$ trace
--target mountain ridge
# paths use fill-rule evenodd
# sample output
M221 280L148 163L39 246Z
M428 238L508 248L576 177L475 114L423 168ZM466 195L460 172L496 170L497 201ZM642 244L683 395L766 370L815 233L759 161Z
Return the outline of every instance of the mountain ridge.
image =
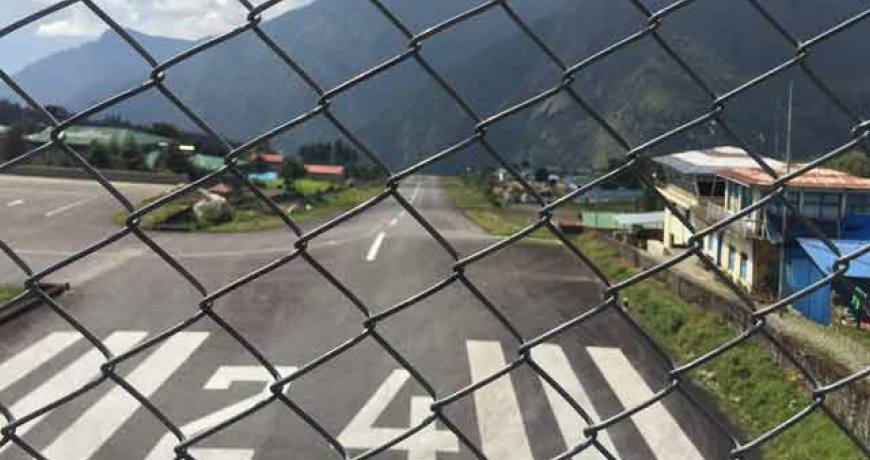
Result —
M166 84L189 107L229 139L248 139L314 108L319 97L251 33L243 33L168 70ZM474 134L474 123L416 63L411 58L335 97L329 108L348 128L388 162L400 168ZM496 8L423 41L420 54L483 118L561 83L561 70L502 13ZM574 75L573 89L634 146L708 111L712 102L668 55L647 37ZM378 12L360 2L318 0L262 24L267 33L326 90L407 50L407 40ZM701 2L667 17L658 32L698 73L708 86L720 94L743 83L793 56L793 49L746 3ZM782 151L783 101L789 83L796 87L795 150L806 155L829 148L847 137L848 124L804 76L792 71L729 101L723 116L752 147L774 156ZM584 166L605 164L608 158L624 153L571 99L563 93L489 127L488 134L494 145L512 159L531 159L541 163ZM590 0L581 9L568 0L516 1L511 6L566 64L575 63L645 26L646 18L626 2ZM69 52L99 69L81 76L82 84L62 85L44 76L69 73L51 57L15 75L38 99L80 109L145 80L149 70L143 63L131 63L132 50L116 48L108 36ZM841 93L860 107L870 100L870 84L849 76L845 69L870 68L860 57L870 48L861 37L870 31L870 26L861 23L830 51L824 46L810 58ZM814 35L861 9L859 0L834 0L772 4L772 14L802 36ZM472 0L448 0L422 3L397 0L389 3L396 16L415 30L423 30L475 5ZM109 112L142 123L169 121L190 129L192 125L154 90L115 107ZM320 117L275 139L276 146L291 152L302 144L337 139L341 134ZM733 142L718 126L704 126L660 146L653 153L705 144ZM194 44L190 42L165 42L151 36L145 48L159 50L161 60ZM109 56L112 51L124 51L127 57L106 65L95 58ZM479 163L486 157L478 152L459 156L460 162ZM670 2L657 0L650 7L660 7Z

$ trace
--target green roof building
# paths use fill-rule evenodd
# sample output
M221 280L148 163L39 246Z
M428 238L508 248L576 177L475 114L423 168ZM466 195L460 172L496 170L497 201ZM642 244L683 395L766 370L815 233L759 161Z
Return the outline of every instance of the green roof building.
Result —
M70 127L64 130L64 140L66 144L74 148L79 147L88 147L93 143L107 147L124 145L131 141L140 147L153 147L163 144L167 144L173 141L172 139L138 130L126 128L94 126L84 126L80 125ZM50 142L50 127L39 132L25 136L25 140L34 144L44 144Z
M220 157L196 153L190 157L190 161L193 167L196 169L207 173L216 171L225 166L224 159Z

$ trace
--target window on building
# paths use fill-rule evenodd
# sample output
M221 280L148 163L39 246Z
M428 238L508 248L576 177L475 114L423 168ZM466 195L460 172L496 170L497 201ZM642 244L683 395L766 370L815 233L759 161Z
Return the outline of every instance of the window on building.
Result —
M748 274L748 257L746 253L740 253L739 277L743 280L749 283Z
M830 220L836 220L840 219L841 195L837 193L828 193L823 195L821 203L821 208L820 215L821 219Z
M774 213L779 214L783 214L788 208L783 204L781 199L775 197L771 200L767 206L767 210ZM784 194L785 199L787 199L795 208L799 208L799 193L795 191L786 191Z
M740 186L741 196L741 200L740 207L743 208L750 206L753 202L751 190L749 187Z
M734 247L735 246L729 245L728 248L728 263L727 268L729 272L733 272L735 267L736 260L736 251Z
M870 194L862 193L852 193L845 196L846 204L846 214L870 214Z
M739 201L740 197L740 185L729 181L728 185L728 189L726 199L726 208L730 211L735 211L739 209L740 205Z
M809 218L817 219L834 220L839 219L840 215L840 204L841 196L837 193L805 192L803 198L803 204L801 210L802 215Z
M803 196L803 204L801 208L801 214L808 218L818 218L820 214L822 196L818 193L812 192L805 192Z

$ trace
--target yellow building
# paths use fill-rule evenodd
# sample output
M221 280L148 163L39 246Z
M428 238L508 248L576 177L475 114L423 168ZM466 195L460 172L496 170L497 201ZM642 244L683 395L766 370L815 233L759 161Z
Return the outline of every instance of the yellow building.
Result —
M758 166L757 161L741 148L729 146L721 146L700 150L694 150L657 157L653 160L661 167L663 174L658 187L659 192L678 210L687 221L694 222L696 213L705 211L708 203L721 204L725 196L725 181L716 175L721 171L734 168ZM685 247L692 233L670 209L666 208L663 229L664 247L668 249ZM765 158L766 162L772 166L777 166L783 164L775 159Z

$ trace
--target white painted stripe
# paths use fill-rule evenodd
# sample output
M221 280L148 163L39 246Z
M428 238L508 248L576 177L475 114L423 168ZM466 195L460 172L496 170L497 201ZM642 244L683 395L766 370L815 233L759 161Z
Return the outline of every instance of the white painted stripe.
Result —
M44 216L50 218L67 211L71 209L86 203L94 199L92 196L88 198L82 199L66 205L60 207L47 212L46 212Z
M138 248L127 248L115 252L104 254L104 257L97 259L90 263L85 263L83 267L76 271L67 281L72 285L77 287L102 276L122 266L131 260L144 254L146 250Z
M663 459L700 460L704 458L664 405L658 402L630 417L646 441L656 458ZM614 348L589 347L587 350L598 368L600 369L619 400L626 407L633 407L649 399L654 393L621 350Z
M391 226L395 226L398 222L398 217L395 217L389 221L388 226L393 227Z
M543 344L533 348L531 352L532 359L560 385L586 412L596 423L600 419L587 392L573 371L566 355L560 346L552 344ZM542 385L567 447L571 448L581 443L585 438L582 431L588 425L572 406L549 384L541 377ZM575 460L602 460L607 458L593 446L572 457ZM613 455L618 454L605 430L598 433L597 439L604 448Z
M0 391L4 390L20 379L24 377L74 343L82 337L78 332L54 332L0 364Z
M97 349L91 349L64 369L53 376L43 384L12 405L11 412L19 417L29 414L79 388L100 374L99 366L105 361L104 357ZM121 353L131 348L146 336L146 332L136 332L122 331L111 334L103 343L114 353ZM41 416L17 428L15 433L21 437L40 422L44 416ZM12 443L0 448L1 454Z
M249 460L254 459L255 451L250 449L208 448L197 448L193 449L190 449L190 454L198 460ZM173 458L171 452L169 457L161 457L164 458Z
M379 232L369 249L366 256L366 261L374 261L376 258L379 250L381 246L386 235L385 232Z
M42 452L48 458L61 458L73 460L87 460L141 407L140 403L121 387L115 386L112 390L93 405ZM150 397L193 353L206 339L210 333L204 332L182 332L171 337L152 353L133 371L124 379L145 397Z
M404 430L384 428L373 429L377 420L396 396L410 377L410 373L402 368L393 371L379 388L375 392L356 415L352 419L338 437L339 441L347 447L365 449L385 443L402 434Z
M410 373L404 369L395 369L339 435L338 440L346 447L358 449L371 449L386 443L404 434L408 429L375 427L376 422L396 397L403 386L410 377ZM459 441L452 432L445 430L437 430L434 423L430 423L415 434L392 447L391 450L407 450L407 460L437 460L439 452L459 452ZM412 426L419 424L432 413L429 408L433 401L429 396L411 396L410 421Z
M16 200L14 200L7 203L7 207L14 207L20 205L24 203L24 200L20 199Z
M506 375L473 392L477 419L480 430L482 451L489 459L533 460L532 453L524 426L517 397L510 376ZM472 380L476 382L485 379L503 368L506 364L504 355L500 343L495 341L467 341L466 344Z
M411 197L409 201L412 204L416 201L419 196L421 188L421 182L417 182L417 184Z
M203 388L209 390L227 390L234 382L262 382L267 383L259 393L220 409L206 416L189 423L181 428L182 432L189 438L218 424L250 409L259 403L272 397L268 384L273 380L271 375L261 366L220 366ZM194 458L202 460L251 460L255 454L254 449L236 448L191 448L190 452ZM173 449L178 440L170 433L166 433L160 441L146 456L146 460L160 460L173 458ZM277 367L278 372L282 375L289 375L296 371L297 367ZM289 389L289 385L284 387L285 391Z

